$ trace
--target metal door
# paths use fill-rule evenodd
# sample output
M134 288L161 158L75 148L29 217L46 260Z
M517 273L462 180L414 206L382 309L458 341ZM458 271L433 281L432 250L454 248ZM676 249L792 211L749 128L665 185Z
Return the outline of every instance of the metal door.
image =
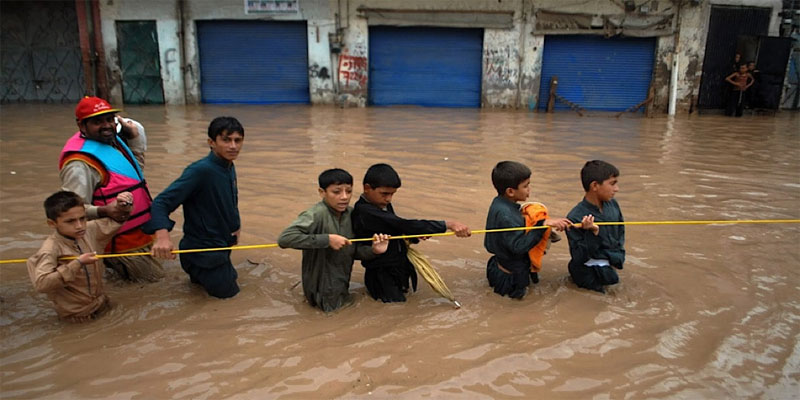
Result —
M202 100L206 103L251 103L260 104L283 103L310 103L308 68L307 26L305 21L238 21L198 21L197 26L200 64Z
M127 104L164 104L164 98L160 66L159 49L155 21L118 21L116 24L119 56L122 78L123 101Z
M369 28L369 76L368 83L370 104L379 105L389 105L404 104L447 107L480 107L483 29L458 28L408 27L374 26Z
M81 53L75 2L29 1L0 1L0 56L2 72L0 76L0 102L76 102L83 96L85 83L81 61Z
M607 38L597 35L547 35L545 39L539 99L540 108L546 108L549 96L551 76L558 76L557 94L582 107L589 110L622 111L634 106L646 100L651 81L655 54L655 38L629 38L617 37ZM557 101L555 109L569 109L568 105Z

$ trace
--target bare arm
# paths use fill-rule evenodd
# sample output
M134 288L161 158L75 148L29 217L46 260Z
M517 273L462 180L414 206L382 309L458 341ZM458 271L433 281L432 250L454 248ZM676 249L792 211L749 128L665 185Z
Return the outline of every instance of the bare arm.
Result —
M731 84L735 85L736 87L737 83L732 79L737 75L736 71L725 78L725 80Z
M145 166L145 155L147 148L147 138L143 125L137 121L129 118L119 117L118 118L122 127L121 136L125 139L126 143L137 160L143 170Z
M747 82L748 82L744 88L745 90L752 86L753 85L755 80L753 76L752 75L748 73L747 76Z

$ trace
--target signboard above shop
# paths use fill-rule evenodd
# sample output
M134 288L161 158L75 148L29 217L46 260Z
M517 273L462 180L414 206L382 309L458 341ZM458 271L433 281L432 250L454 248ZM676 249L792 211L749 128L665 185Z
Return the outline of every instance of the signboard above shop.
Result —
M293 14L299 14L300 11L299 6L299 0L244 0L245 6L245 14L278 14L282 15Z

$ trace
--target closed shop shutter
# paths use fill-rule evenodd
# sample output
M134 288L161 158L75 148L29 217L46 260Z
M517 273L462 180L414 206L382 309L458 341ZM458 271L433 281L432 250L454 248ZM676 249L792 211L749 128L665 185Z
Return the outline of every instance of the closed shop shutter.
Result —
M240 21L197 21L200 65L202 101L206 103L248 103L259 104L282 103L309 103L310 99L308 78L307 31L306 22Z
M557 94L574 103L588 110L622 111L646 100L652 77L655 47L655 38L607 38L591 35L550 35L545 38L539 102L539 108L546 108L549 95L551 76L558 76ZM569 109L569 105L556 101L556 109Z
M481 65L483 34L483 29L372 26L369 30L369 73L368 82L370 103L376 105L412 105L454 107L479 107L481 95Z

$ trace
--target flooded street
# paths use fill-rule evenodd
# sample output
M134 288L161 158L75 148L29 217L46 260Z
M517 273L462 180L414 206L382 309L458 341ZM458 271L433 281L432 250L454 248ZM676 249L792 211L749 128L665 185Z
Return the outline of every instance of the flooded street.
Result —
M152 285L110 281L106 288L115 307L98 321L78 325L59 322L48 298L33 291L24 264L0 265L0 398L113 399L434 398L664 399L669 398L796 398L800 385L800 224L631 226L626 229L627 262L619 284L604 295L579 289L569 280L567 240L554 244L544 260L542 279L521 302L494 294L486 281L483 236L433 238L417 246L430 259L463 307L456 310L423 282L406 303L385 304L370 299L363 285L363 269L357 261L351 281L356 305L329 316L306 304L299 283L301 251L276 249L233 251L242 292L231 300L215 300L191 284L176 260L167 263L168 278ZM206 128L219 115L235 115L245 127L245 142L237 167L243 245L272 243L297 214L319 201L316 179L321 170L337 166L349 170L356 182L353 204L360 193L363 174L375 162L394 165L404 183L392 200L398 215L410 218L455 219L482 230L494 192L489 175L500 160L519 160L532 168L531 200L545 202L553 215L565 215L584 196L578 173L586 159L604 159L621 169L618 200L627 221L774 219L800 219L800 115L786 112L775 116L646 118L537 113L467 109L388 108L346 109L300 106L199 106L186 107L128 106L123 114L143 122L149 139L145 175L154 196L166 187L189 163L207 155ZM56 160L65 141L76 130L73 105L2 105L0 115L0 259L28 258L49 233L41 203L60 186ZM180 239L181 210L173 238Z

